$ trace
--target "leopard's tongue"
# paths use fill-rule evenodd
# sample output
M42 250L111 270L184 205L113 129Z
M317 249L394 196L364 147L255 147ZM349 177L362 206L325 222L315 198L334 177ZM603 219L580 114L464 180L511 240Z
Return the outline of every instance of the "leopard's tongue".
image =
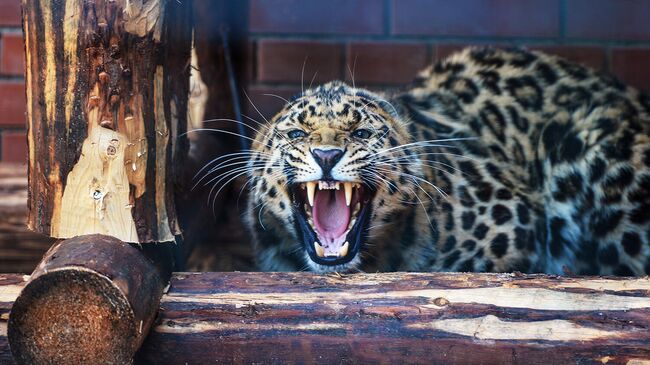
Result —
M314 226L320 238L332 242L344 234L348 226L350 219L350 208L346 204L344 189L339 190L317 190L315 193L312 213L314 220Z

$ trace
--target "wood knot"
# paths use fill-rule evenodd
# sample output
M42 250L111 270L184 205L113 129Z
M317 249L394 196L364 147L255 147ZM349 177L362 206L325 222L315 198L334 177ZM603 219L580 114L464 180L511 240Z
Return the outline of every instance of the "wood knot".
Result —
M117 152L116 148L113 146L108 146L106 152L108 156L114 156Z
M130 78L132 73L131 72L130 68L124 68L122 71L122 76L127 79L129 79Z
M98 77L101 84L104 84L108 82L109 76L107 72L103 71L99 73Z
M100 97L96 95L92 95L89 99L89 107L94 108L94 107L98 107L101 99Z
M114 124L112 120L103 120L100 122L100 126L104 128L108 128L109 129L114 130Z
M451 303L447 299L442 297L438 297L433 300L433 302L436 306L443 307L448 305Z

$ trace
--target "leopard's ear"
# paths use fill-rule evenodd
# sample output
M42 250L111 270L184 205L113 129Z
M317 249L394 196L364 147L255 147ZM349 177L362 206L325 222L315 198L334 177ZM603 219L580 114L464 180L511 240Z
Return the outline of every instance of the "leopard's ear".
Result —
M398 110L398 106L396 106L384 99L380 99L378 102L379 106L394 119L398 119L400 116L400 114Z

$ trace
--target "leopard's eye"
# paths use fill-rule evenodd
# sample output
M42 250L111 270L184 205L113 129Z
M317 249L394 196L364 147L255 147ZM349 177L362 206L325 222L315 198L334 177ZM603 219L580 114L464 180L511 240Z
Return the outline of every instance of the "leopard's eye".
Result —
M361 139L366 139L370 138L372 134L369 130L365 129L356 129L352 134L353 137Z
M290 139L294 139L301 138L307 136L307 133L299 129L295 129L288 132L287 135Z

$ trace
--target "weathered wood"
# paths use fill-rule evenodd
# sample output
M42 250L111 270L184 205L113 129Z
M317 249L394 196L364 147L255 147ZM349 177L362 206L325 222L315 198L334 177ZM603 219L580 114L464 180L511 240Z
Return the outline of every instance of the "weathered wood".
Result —
M7 365L15 364L13 360L7 339L7 322L9 317L9 313L13 303L29 278L29 276L17 274L0 274L0 364Z
M122 364L131 362L134 354L144 339L154 319L162 291L171 272L169 267L159 269L137 249L110 236L90 235L75 238L59 242L49 250L14 303L8 325L8 337L13 355L19 364ZM16 293L16 289L9 289L10 294ZM0 303L5 300L0 295Z
M23 0L23 21L26 51L27 117L29 125L29 225L33 230L56 238L65 238L94 233L108 234L127 242L155 242L172 241L179 232L173 193L174 166L179 166L181 154L177 154L172 165L173 150L186 150L187 142L177 143L178 137L186 130L189 60L191 41L191 2L162 0L69 0L63 1Z
M139 353L139 363L172 364L237 363L377 363L512 364L647 364L650 359L650 281L646 278L572 278L537 275L440 273L424 274L359 274L339 277L300 273L176 273L172 279L168 293L162 298L160 314ZM7 351L3 341L3 326L8 308L24 284L25 277L16 275L0 275L0 364Z
M169 292L163 297L157 322L141 349L140 356L152 364L260 363L318 363L533 364L632 364L636 361L650 361L650 281L646 278L568 278L537 275L529 276L509 274L421 274L399 273L319 276L305 273L180 273L173 276Z
M53 239L43 235L29 231L26 226L27 212L27 171L26 166L19 164L0 163L0 272L31 273L46 251L53 244Z

